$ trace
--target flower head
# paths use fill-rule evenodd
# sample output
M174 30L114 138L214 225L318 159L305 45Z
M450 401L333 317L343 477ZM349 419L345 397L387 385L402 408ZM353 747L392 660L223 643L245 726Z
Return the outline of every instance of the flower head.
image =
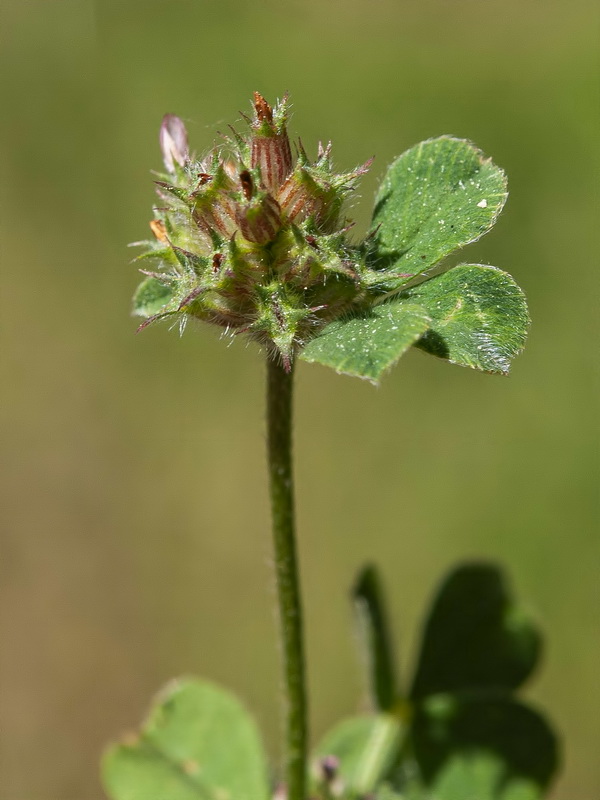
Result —
M347 240L349 223L343 214L343 202L369 164L343 175L333 171L330 146L319 146L317 158L311 162L300 142L294 158L287 130L288 106L287 96L272 108L262 96L255 92L252 118L247 119L248 129L244 136L235 131L222 144L200 160L189 153L186 127L180 118L169 113L162 119L160 143L167 174L156 184L159 201L150 225L154 238L141 257L155 259L157 267L136 290L135 312L147 318L141 328L159 318L178 317L182 325L191 317L213 323L233 333L244 333L280 354L284 364L289 367L298 349L319 332L324 325L360 303L366 292L364 253Z

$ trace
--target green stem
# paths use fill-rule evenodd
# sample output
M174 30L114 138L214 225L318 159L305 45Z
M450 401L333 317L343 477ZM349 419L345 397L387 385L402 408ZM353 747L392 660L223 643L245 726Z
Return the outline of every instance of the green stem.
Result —
M285 706L287 800L306 800L307 722L307 699L305 686L301 604L295 536L293 476L292 471L292 411L293 371L287 372L277 360L268 357L267 395L268 453L275 564L283 654Z

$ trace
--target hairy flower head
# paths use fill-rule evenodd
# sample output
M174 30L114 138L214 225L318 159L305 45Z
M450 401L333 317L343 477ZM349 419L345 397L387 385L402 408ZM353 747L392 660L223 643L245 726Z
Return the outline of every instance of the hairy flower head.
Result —
M300 141L293 149L287 133L288 103L286 97L272 108L261 95L255 92L252 118L245 118L247 129L243 135L233 130L221 145L200 159L190 153L185 125L179 117L167 113L160 127L160 144L167 173L156 184L159 199L150 227L155 239L143 243L146 251L139 257L156 262L136 292L133 311L146 319L141 328L161 318L177 318L182 328L190 317L212 323L232 333L244 333L279 354L288 369L296 353L328 323L360 304L367 290L367 270L363 250L348 241L349 220L344 215L344 201L371 162L347 173L335 173L331 159L331 145L319 146L316 159L311 162Z

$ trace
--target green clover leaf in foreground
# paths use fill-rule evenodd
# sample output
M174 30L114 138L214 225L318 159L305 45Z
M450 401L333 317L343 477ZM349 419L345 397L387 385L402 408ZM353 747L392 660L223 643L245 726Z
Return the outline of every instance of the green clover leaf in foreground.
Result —
M167 114L161 127L161 144L167 174L156 184L160 201L150 224L155 240L141 243L146 249L139 258L155 263L134 297L134 313L146 319L140 328L161 319L178 320L181 330L190 318L210 322L232 335L242 334L258 342L289 371L296 357L333 367L337 371L377 382L411 345L453 363L506 375L512 358L523 349L529 317L523 293L508 274L492 267L469 263L444 269L446 257L490 231L507 197L505 174L468 141L446 136L423 142L407 151L390 166L377 195L371 234L360 244L349 240L350 220L344 215L344 201L371 162L345 174L334 172L330 146L320 149L312 162L299 142L294 160L287 130L287 98L273 108L257 93L247 136L238 134L201 160L190 154L185 126L177 116Z

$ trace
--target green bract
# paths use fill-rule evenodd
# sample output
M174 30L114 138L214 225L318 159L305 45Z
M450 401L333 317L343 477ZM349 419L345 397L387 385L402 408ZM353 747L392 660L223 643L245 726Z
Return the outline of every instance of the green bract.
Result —
M294 158L287 132L287 99L272 108L256 93L247 137L237 133L201 160L190 154L184 122L172 114L163 119L160 138L167 175L156 184L160 201L150 225L155 237L139 258L155 262L134 296L134 313L147 319L140 328L158 319L176 319L182 328L190 317L213 323L232 334L243 333L267 347L289 369L296 356L375 382L412 345L454 363L503 374L524 344L528 318L524 295L509 275L494 268L477 265L462 265L443 271L443 258L490 230L507 199L505 174L469 142L445 136L422 143L403 154L390 166L377 196L371 234L360 244L347 237L351 224L343 213L343 202L369 164L342 175L333 171L330 146L319 146L317 158L312 162L299 142Z

